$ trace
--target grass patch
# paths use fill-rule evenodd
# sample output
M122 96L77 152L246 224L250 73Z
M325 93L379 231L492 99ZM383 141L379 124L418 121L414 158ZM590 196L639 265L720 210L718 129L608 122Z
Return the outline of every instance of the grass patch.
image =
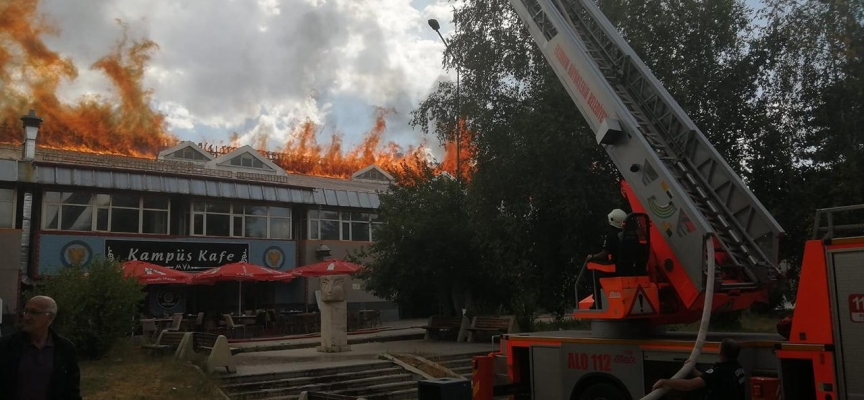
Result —
M590 322L586 320L577 320L570 316L566 316L560 320L538 320L534 322L532 331L535 332L563 331L564 330L585 330L590 329Z
M91 400L124 399L138 400L173 399L209 400L221 398L216 381L203 376L192 366L169 357L153 357L124 340L117 344L106 357L100 360L90 361L81 361L81 385L82 397Z

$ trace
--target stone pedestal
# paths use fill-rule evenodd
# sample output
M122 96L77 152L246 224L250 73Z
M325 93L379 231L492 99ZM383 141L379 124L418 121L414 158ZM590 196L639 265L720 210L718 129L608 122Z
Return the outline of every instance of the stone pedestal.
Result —
M321 317L321 346L317 347L317 351L330 353L337 352L350 351L350 347L347 340L347 304L345 297L343 284L347 279L347 275L335 275L333 276L326 276L321 278L321 299L319 306Z

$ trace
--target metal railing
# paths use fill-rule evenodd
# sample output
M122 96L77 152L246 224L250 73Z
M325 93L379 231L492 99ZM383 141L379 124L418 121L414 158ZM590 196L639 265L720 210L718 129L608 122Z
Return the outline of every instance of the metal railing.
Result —
M816 213L812 233L812 239L831 239L841 237L851 237L864 236L864 204L857 205L818 209Z

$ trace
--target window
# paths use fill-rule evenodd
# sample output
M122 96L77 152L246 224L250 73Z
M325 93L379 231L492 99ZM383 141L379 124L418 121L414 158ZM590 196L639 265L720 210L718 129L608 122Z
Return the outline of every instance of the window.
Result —
M355 241L372 241L374 237L374 231L383 223L377 214L362 212L341 212L330 210L310 210L308 213L308 238L311 240L332 240Z
M14 217L16 213L15 205L16 193L14 189L0 188L0 228L14 228Z
M192 206L192 235L244 237L254 238L291 239L291 212L290 208L248 204L233 204L225 202L195 201Z
M208 161L208 159L205 155L198 151L190 147L186 147L168 155L167 158L182 159L188 160L203 161Z
M377 168L373 168L361 174L356 177L356 179L360 179L377 181L390 182L391 180L379 170Z
M230 159L229 164L233 166L249 167L251 168L264 169L265 167L263 162L249 153L243 153L243 154Z
M104 194L85 192L46 192L44 198L43 228L74 231L91 231L146 234L169 234L170 201L162 196L130 194Z

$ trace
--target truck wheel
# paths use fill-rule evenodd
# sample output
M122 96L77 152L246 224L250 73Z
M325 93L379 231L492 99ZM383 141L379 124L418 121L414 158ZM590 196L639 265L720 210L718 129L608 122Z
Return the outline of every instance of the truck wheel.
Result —
M578 398L578 400L629 400L629 396L616 387L606 383L598 383L590 386L584 391L581 394Z

